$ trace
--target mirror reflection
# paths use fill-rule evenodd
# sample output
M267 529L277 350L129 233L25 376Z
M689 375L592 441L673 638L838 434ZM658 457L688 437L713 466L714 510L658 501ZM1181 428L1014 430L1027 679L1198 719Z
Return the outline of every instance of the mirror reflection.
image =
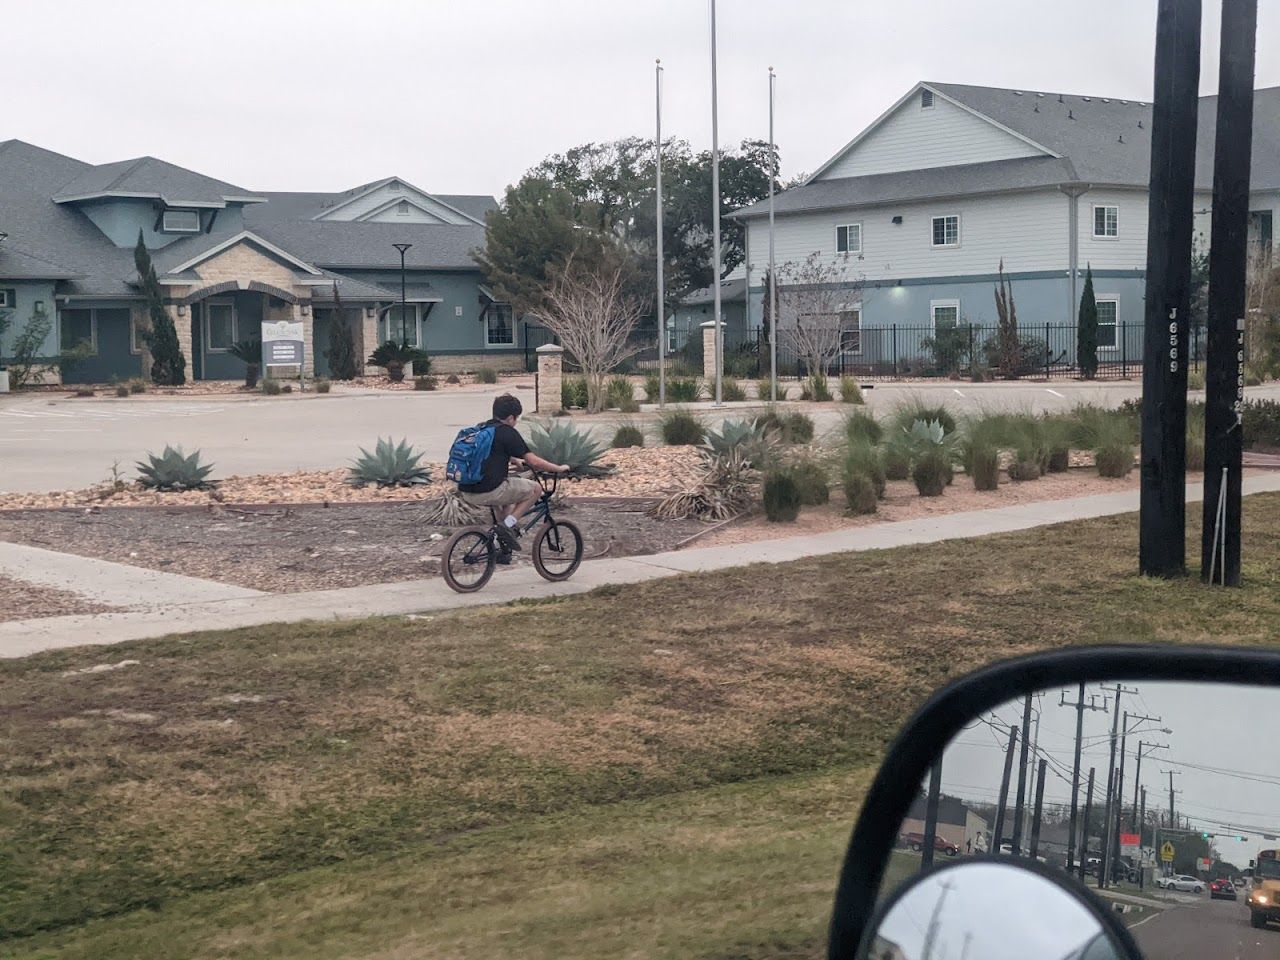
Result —
M1074 896L1059 885L1013 863L972 862L924 876L896 899L870 938L863 955L869 960L1056 960L1114 960L1122 956L1095 916Z
M1125 682L1099 683L1041 691L1018 698L974 720L953 739L901 825L886 877L885 895L925 867L984 853L1036 860L1085 887L1120 914L1148 958L1280 957L1280 779L1265 732L1266 721L1280 706L1280 692L1267 688L1206 684Z

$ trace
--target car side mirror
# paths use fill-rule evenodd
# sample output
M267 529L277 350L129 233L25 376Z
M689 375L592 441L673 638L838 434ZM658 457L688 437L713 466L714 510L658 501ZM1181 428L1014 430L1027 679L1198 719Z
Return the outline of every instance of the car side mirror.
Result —
M1268 814L1280 783L1237 718L1271 715L1280 704L1280 653L1227 648L1147 646L1077 647L992 665L940 689L899 732L866 796L842 865L829 931L828 960L976 960L1006 956L1088 960L1102 956L1170 960L1169 945L1186 941L1188 932L1171 929L1190 913L1169 908L1204 899L1198 920L1231 926L1280 924L1280 843ZM1022 919L1043 911L1077 918L1049 938L1014 933ZM932 955L923 948L932 913L913 905L939 899L943 881L956 885L940 910ZM1212 880L1245 876L1245 861L1253 868L1248 897ZM909 934L892 912L896 903L915 917L917 934ZM978 893L960 897L961 889L1001 890L1000 906ZM987 926L1010 931L1001 942L985 939ZM952 943L940 954L935 944L945 933ZM990 913L990 925L967 918ZM1255 811L1252 817L1224 810Z

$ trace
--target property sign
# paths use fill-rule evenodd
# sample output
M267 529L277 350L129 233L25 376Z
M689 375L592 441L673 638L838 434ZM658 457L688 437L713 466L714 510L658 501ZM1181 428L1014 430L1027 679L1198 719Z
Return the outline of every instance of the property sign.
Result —
M263 368L274 366L303 366L304 344L303 323L294 321L283 320L262 323Z
M1197 865L1199 871L1208 872L1211 868L1211 860L1208 858L1198 858Z
M1175 855L1175 848L1171 842L1166 841L1161 847L1160 858L1164 863L1171 863Z
M1133 833L1121 833L1119 836L1119 842L1123 853L1136 854L1140 845L1140 838L1139 834Z

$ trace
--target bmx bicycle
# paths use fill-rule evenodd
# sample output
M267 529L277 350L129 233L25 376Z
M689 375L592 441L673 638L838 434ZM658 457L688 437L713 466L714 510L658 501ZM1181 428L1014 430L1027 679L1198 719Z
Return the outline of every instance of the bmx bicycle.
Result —
M517 529L522 536L539 526L530 547L533 566L544 579L555 582L566 580L577 570L583 556L584 542L580 529L571 522L553 518L550 504L562 475L535 471L533 475L542 487L542 496L517 520ZM500 550L497 527L500 521L496 508L490 508L493 523L489 527L475 526L459 530L448 541L441 555L441 572L446 583L455 591L464 593L478 591L488 582L494 571Z

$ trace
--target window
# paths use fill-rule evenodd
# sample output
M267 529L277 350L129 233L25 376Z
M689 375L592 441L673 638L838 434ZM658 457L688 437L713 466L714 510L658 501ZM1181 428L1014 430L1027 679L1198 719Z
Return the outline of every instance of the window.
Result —
M398 216L408 216L410 213L410 203L406 200L402 200L397 203L396 212Z
M95 355L97 351L96 324L93 310L84 308L63 309L60 314L60 349L64 352L73 350L84 343L90 344Z
M13 289L0 289L0 308L14 308L16 305L16 291Z
M236 343L236 317L234 304L229 302L207 302L205 309L205 346L207 352L226 352Z
M1250 243L1255 243L1266 249L1270 249L1273 244L1273 211L1269 210L1251 211L1248 216L1248 239Z
M931 301L931 319L934 332L946 329L952 329L958 326L960 317L960 305L958 300Z
M385 342L392 340L398 343L403 341L414 347L418 347L418 308L416 304L410 304L406 305L404 326L401 322L400 304L391 307L384 313L380 341Z
M1097 299L1098 324L1097 343L1098 349L1117 349L1119 344L1118 335L1118 299L1111 298L1105 299Z
M514 346L515 340L512 308L510 304L502 303L492 303L486 313L486 342L488 346Z
M932 218L932 247L943 247L958 246L960 241L959 215L950 215Z
M926 89L921 89L920 103L921 109L928 109L934 107L934 96L933 91Z
M836 242L837 252L858 255L862 253L861 223L842 225L836 227Z
M162 232L170 232L198 233L200 228L199 212L194 210L167 210L163 213L162 222Z
M130 335L130 352L136 355L141 353L141 347L143 340L140 334L140 324L141 314L131 312L129 323Z
M1094 238L1110 239L1118 238L1118 206L1111 206L1099 205L1093 207L1094 219L1093 234Z
M841 351L846 354L860 355L862 351L861 344L860 318L861 312L860 308L854 307L841 310L839 315L840 323L840 335Z

